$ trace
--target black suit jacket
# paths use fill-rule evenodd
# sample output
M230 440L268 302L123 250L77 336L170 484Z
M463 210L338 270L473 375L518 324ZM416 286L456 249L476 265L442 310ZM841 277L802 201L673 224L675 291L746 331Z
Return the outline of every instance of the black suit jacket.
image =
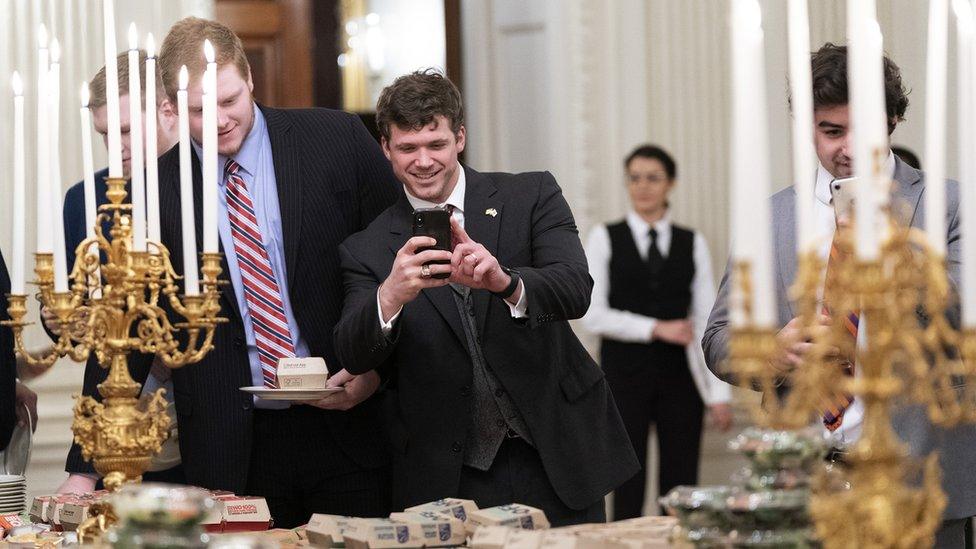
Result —
M16 374L16 365L12 328L0 326L0 451L6 448L16 424L15 408L16 404L15 394ZM0 320L9 320L9 315L7 311L7 295L11 289L11 281L1 252L0 255ZM18 260L25 261L26 257Z
M508 305L485 290L472 291L485 358L524 417L556 493L569 506L578 510L594 503L638 471L636 458L601 370L576 337L567 321L581 317L588 307L592 284L572 212L550 173L482 174L466 167L465 230L499 259L500 264L520 271L528 301L528 320L513 320ZM392 384L388 394L388 416L394 449L394 508L456 495L471 410L472 364L450 286L426 290L404 308L390 337L382 335L376 300L377 286L390 274L395 254L411 236L411 206L404 196L363 231L349 238L340 248L346 293L342 318L336 329L337 352L347 369L358 374L375 368L391 369Z
M63 208L63 221L64 225L67 265L69 273L74 266L77 246L87 237L87 224L85 208L84 182L80 181L71 186L65 194ZM103 205L108 203L105 179L109 170L105 168L94 173L96 207ZM103 234L110 239L111 220L102 223ZM129 191L128 184L125 190Z
M342 368L333 347L332 330L340 316L343 294L337 247L347 236L365 227L375 216L394 201L400 188L379 148L355 115L326 109L282 110L261 107L269 131L281 214L290 303L311 355L323 357L333 372ZM200 363L174 370L173 377L182 459L188 483L214 489L244 491L251 453L253 398L238 388L253 385L248 359L244 328L232 285L226 285L221 298L221 315L231 320L217 328L213 349ZM337 445L360 466L369 468L385 465L389 460L378 420L378 403L371 398L348 412L322 411L315 418L328 424L334 440L309 440L310 453L318 446ZM180 215L179 152L176 146L159 159L161 235L178 273L182 270L182 241ZM200 162L194 155L193 170L198 250L202 250L202 191ZM130 356L130 368L136 381L144 381L151 363L151 356ZM90 395L105 376L105 370L90 364L86 371L85 392ZM68 471L91 471L74 446L68 459ZM229 279L225 258L222 278Z

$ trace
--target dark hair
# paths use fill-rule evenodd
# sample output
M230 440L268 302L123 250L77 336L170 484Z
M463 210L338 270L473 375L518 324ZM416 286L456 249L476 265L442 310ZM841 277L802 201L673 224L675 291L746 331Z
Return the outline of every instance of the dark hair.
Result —
M892 152L908 165L918 170L921 170L921 164L917 155L908 148L900 146L892 146L891 148Z
M442 115L449 121L453 134L458 134L463 124L463 108L460 93L455 85L436 69L429 68L398 77L392 84L383 89L377 102L376 122L379 133L385 139L390 140L390 125L393 124L402 129L418 130L430 124L436 116Z
M828 42L813 54L811 59L814 109L849 104L847 65L847 47L833 44ZM885 54L884 59L884 85L888 127L888 133L893 132L898 122L902 121L909 104L908 92L903 86L899 67Z
M625 169L629 167L630 163L637 157L652 159L657 160L662 164L664 168L669 180L674 180L677 175L676 163L669 153L663 149L655 145L647 144L643 144L634 149L625 159L624 164Z

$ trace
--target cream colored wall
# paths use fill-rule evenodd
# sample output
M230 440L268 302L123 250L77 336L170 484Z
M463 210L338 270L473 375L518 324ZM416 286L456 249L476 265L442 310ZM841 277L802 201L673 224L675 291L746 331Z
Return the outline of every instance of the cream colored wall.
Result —
M622 178L621 158L637 144L647 141L661 144L675 155L679 168L679 184L672 199L674 219L703 231L711 246L718 277L728 252L728 145L730 126L728 0L534 0L528 3L505 0L466 0L462 3L465 94L469 130L468 161L475 168L490 170L552 169L570 200L584 234L593 224L621 217L627 204ZM896 129L893 140L922 154L927 3L914 0L876 0L887 53L901 66L906 86L912 90L907 120ZM789 184L791 165L787 98L786 1L762 0L766 40L771 172L777 189ZM844 43L846 13L844 0L810 0L811 47L829 41ZM948 147L955 147L954 106L949 102ZM949 155L948 174L955 174L955 155ZM950 55L949 68L955 68L954 55ZM950 75L950 98L955 87Z
M60 123L62 132L60 157L63 175L62 192L82 177L80 150L79 89L103 64L101 0L0 0L0 120L12 120L12 102L8 76L15 70L19 70L26 80L25 103L28 195L27 200L27 245L30 250L34 244L34 188L31 182L35 168L36 84L36 34L39 23L46 23L50 33L59 39L63 53L61 62L62 78ZM28 472L29 491L34 494L53 491L64 478L64 461L70 440L71 394L80 392L83 367L63 359L46 374L28 383L39 395L39 423L31 465ZM170 24L186 15L209 16L213 9L213 0L115 0L117 42L120 48L127 48L127 28L133 20L141 34L152 31L159 45ZM4 123L0 132L0 197L10 197L12 190L12 127ZM11 233L11 203L0 199L0 244L8 265L17 258L10 257ZM47 344L47 337L37 326L27 332L28 344L35 347ZM105 166L106 156L95 135L95 165Z

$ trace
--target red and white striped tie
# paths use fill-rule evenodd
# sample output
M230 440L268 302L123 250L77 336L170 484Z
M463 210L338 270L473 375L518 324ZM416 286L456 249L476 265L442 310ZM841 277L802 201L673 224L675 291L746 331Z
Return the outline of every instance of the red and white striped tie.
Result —
M276 387L276 369L279 357L295 357L295 349L285 314L281 292L260 232L252 201L245 182L238 173L240 166L231 159L225 163L227 212L244 292L261 364L264 383L267 387Z

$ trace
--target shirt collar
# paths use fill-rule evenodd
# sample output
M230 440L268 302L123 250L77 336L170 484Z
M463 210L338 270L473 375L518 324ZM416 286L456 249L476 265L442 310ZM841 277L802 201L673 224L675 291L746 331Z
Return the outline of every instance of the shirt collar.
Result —
M245 173L253 177L257 169L264 144L268 135L266 121L260 109L252 100L252 107L254 111L254 122L239 151L233 158ZM195 140L190 141L198 157L202 159L202 145ZM218 154L218 166L222 174L228 157ZM225 185L224 177L218 177L218 186Z
M815 185L815 195L818 201L825 205L831 205L831 200L830 183L836 178L825 169L822 164L818 164L817 177ZM896 167L894 154L889 149L889 154L886 159L883 167L884 171L890 178L894 178L895 167Z
M648 223L634 210L630 210L627 215L627 222L634 232L645 236L651 228L655 229L659 235L670 229L671 222L669 213L667 213L652 225Z
M449 205L454 206L455 210L464 213L464 203L466 187L466 176L463 168L458 162L458 170L459 174L457 182L451 194L445 202L439 204L420 199L414 196L410 193L408 188L404 186L406 196L413 209L442 207Z

